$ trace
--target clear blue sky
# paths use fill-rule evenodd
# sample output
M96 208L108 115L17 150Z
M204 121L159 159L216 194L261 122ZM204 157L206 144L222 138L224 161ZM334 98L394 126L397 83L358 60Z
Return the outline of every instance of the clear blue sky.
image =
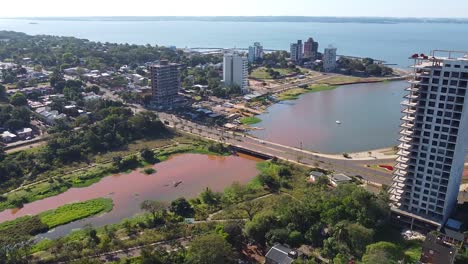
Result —
M367 16L410 17L448 17L452 18L463 17L468 17L468 0L462 0L230 0L102 0L1 0L0 17L33 16L279 16L283 15L288 16Z

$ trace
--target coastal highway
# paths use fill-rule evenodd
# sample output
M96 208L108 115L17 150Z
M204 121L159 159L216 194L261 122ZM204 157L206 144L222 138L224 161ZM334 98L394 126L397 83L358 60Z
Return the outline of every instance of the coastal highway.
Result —
M366 167L366 165L375 165L380 164L393 163L395 159L381 160L371 160L361 161L349 159L335 158L320 156L320 154L258 139L245 134L228 132L223 130L198 124L178 117L170 114L162 113L158 113L161 119L174 128L200 136L240 147L301 164L312 167L317 167L353 176L359 175L366 180L379 185L382 184L390 185L392 177L390 172L381 171Z

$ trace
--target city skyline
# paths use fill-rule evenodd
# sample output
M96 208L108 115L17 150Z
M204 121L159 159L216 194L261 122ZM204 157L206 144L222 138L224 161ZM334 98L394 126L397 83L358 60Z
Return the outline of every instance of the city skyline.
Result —
M466 11L468 7L468 3L454 0L445 1L443 10L434 0L424 1L417 0L410 2L399 0L388 2L380 2L368 0L350 1L339 0L319 1L293 0L287 3L302 7L295 9L285 9L283 3L264 0L255 1L239 0L236 5L219 4L216 0L181 1L177 9L171 8L172 3L156 3L152 1L140 0L131 5L121 0L112 1L98 1L84 0L72 8L65 6L57 6L55 1L50 0L38 1L27 0L22 2L4 2L0 11L0 17L18 17L77 16L311 16L350 17L389 17L420 18L466 18ZM148 8L141 8L143 6Z

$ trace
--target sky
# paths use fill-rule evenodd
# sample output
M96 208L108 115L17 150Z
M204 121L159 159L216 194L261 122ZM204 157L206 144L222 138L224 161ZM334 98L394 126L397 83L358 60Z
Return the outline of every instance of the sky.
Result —
M75 1L65 0L1 0L0 9L0 17L25 17L66 16L341 16L354 17L358 16L377 17L415 17L464 18L468 17L468 1L464 0L338 0L210 0L79 0Z

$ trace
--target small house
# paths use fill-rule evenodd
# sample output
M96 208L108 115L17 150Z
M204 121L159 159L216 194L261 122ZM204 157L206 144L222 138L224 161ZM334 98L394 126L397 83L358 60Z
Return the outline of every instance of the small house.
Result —
M33 130L30 128L22 128L21 130L17 130L16 133L17 137L20 139L26 139L27 137L31 137L33 134Z
M321 177L325 176L325 174L319 171L311 171L309 175L310 177L309 181L311 182L315 182L319 177Z
M329 179L332 185L336 187L337 186L340 184L348 183L352 181L352 179L346 175L341 173L337 174L332 174L328 176Z
M9 143L14 141L14 139L15 141L17 136L14 134L8 131L4 131L1 135L2 139L5 143Z
M265 257L266 259L265 264L291 264L297 258L298 252L280 244L276 244L278 245L273 246L267 253Z

